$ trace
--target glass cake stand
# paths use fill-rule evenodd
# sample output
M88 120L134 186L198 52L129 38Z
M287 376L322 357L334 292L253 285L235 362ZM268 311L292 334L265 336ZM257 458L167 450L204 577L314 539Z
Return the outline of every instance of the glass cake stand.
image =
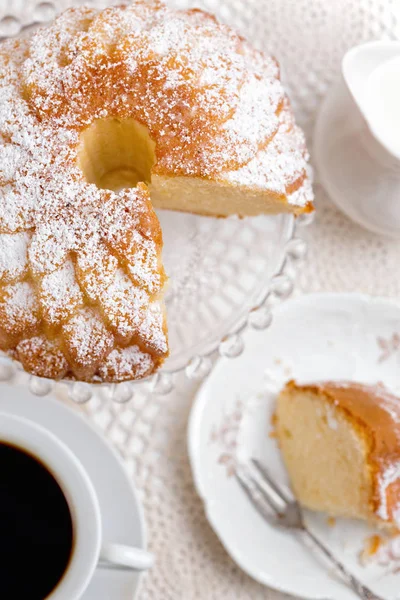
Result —
M236 218L218 219L168 211L159 211L158 215L162 226L164 241L163 259L169 279L166 302L170 347L170 356L160 370L147 380L117 384L89 384L64 380L57 382L32 376L24 372L21 366L3 355L0 359L0 380L27 383L34 394L43 395L50 393L55 385L67 385L70 398L77 402L86 402L98 391L118 402L130 401L136 385L148 385L153 392L163 394L171 392L174 385L174 374L184 371L190 379L201 379L211 370L213 355L236 357L244 350L243 332L248 327L261 330L267 328L272 320L271 305L278 300L287 298L293 290L293 265L306 254L306 244L298 235L298 229L312 220L312 215L306 215L295 220L291 215L268 216L240 219ZM0 36L6 37L20 35L41 23L52 20L58 12L69 6L84 4L102 7L114 3L102 1L57 0L53 2L40 2L21 0L11 0L8 12L0 21ZM180 7L190 3L174 3Z

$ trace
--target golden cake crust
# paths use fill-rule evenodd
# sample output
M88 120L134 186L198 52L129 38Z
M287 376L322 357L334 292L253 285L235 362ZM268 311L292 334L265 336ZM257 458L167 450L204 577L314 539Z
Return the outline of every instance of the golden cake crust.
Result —
M99 14L93 9L70 9L50 28L33 36L28 59L24 65L24 93L40 119L52 119L79 132L98 119L113 117L120 119L133 118L146 127L156 145L156 162L152 170L152 177L190 177L222 182L225 186L241 185L244 189L269 191L276 199L278 210L299 213L311 211L313 198L305 139L301 130L295 125L288 99L281 84L278 64L274 58L256 50L230 28L217 22L214 17L200 10L173 11L157 0L137 0L130 6L106 9Z
M25 66L25 92L39 116L56 119L78 129L84 128L95 119L105 115L134 118L147 127L156 143L157 161L154 172L205 176L244 164L275 135L278 128L278 116L285 96L278 77L278 67L274 60L250 49L247 43L229 28L218 23L214 17L200 10L170 11L160 1L135 1L132 6L106 9L99 14L90 9L78 11L71 9L48 30L34 37L30 49L30 57ZM259 111L256 118L245 120L250 108ZM248 86L253 98L239 92L243 86ZM249 78L244 70L248 63L252 66Z
M238 35L201 10L172 11L156 0L137 0L132 5L104 9L77 8L66 11L50 27L36 31L30 38L3 42L0 53L0 349L10 352L29 372L45 377L114 382L145 377L157 369L169 353L162 297L166 279L161 261L162 233L152 205L214 215L216 207L175 205L165 192L171 182L182 182L183 196L191 198L191 185L207 184L211 200L223 189L232 195L221 214L255 214L286 211L297 214L311 210L312 196L304 136L294 123L292 113L281 84L276 60L254 50ZM121 153L119 171L124 171L127 140L133 133L143 155L135 157L141 165L135 184L112 186L113 172L104 185L99 185L97 146L102 146L110 166ZM107 149L107 136L122 126L126 128L120 147ZM256 200L252 209L239 205L245 195Z
M331 404L335 411L340 411L351 423L353 427L364 440L368 448L367 458L367 470L370 474L372 492L369 499L371 514L381 521L393 523L396 527L400 527L400 400L385 389L383 385L365 385L353 382L322 382L304 385L297 385L294 381L290 381L285 388L287 392L309 391L318 395Z
M79 137L73 129L37 117L24 93L20 72L29 57L30 40L4 42L0 54L2 73L0 80L1 111L0 116L1 147L0 190L2 201L0 212L0 348L9 352L30 372L40 376L58 379L65 377L88 381L120 381L145 377L158 368L168 354L166 326L162 297L166 277L161 263L162 233L145 184L119 191L101 190L86 182L76 160Z

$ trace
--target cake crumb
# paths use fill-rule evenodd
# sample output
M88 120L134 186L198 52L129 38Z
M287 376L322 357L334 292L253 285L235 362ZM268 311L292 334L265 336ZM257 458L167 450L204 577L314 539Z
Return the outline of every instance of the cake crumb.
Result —
M373 534L375 535L370 536L365 540L364 547L360 553L360 561L363 565L370 559L376 555L384 543L384 539L378 534Z
M273 412L271 416L270 421L271 430L269 433L269 438L275 439L278 437L277 434L277 421L278 421L276 412Z
M336 519L333 517L328 517L327 519L327 523L329 527L334 527L336 524Z

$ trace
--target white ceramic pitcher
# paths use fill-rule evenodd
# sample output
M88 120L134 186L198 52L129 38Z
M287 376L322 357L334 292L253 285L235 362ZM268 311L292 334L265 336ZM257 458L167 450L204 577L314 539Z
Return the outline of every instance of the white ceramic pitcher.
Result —
M352 48L343 59L341 77L328 94L322 105L316 124L313 158L317 167L319 179L336 205L353 220L368 229L377 233L400 238L400 41L374 41Z

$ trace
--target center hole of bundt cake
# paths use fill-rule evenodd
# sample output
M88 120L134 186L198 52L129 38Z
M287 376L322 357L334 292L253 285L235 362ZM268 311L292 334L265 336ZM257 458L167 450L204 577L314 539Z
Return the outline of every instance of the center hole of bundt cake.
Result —
M109 189L116 191L124 188L135 187L139 182L150 183L152 167L155 163L155 143L151 138L147 128L134 119L130 118L126 119L108 118L96 120L81 133L78 160L80 166L87 181L102 189Z

